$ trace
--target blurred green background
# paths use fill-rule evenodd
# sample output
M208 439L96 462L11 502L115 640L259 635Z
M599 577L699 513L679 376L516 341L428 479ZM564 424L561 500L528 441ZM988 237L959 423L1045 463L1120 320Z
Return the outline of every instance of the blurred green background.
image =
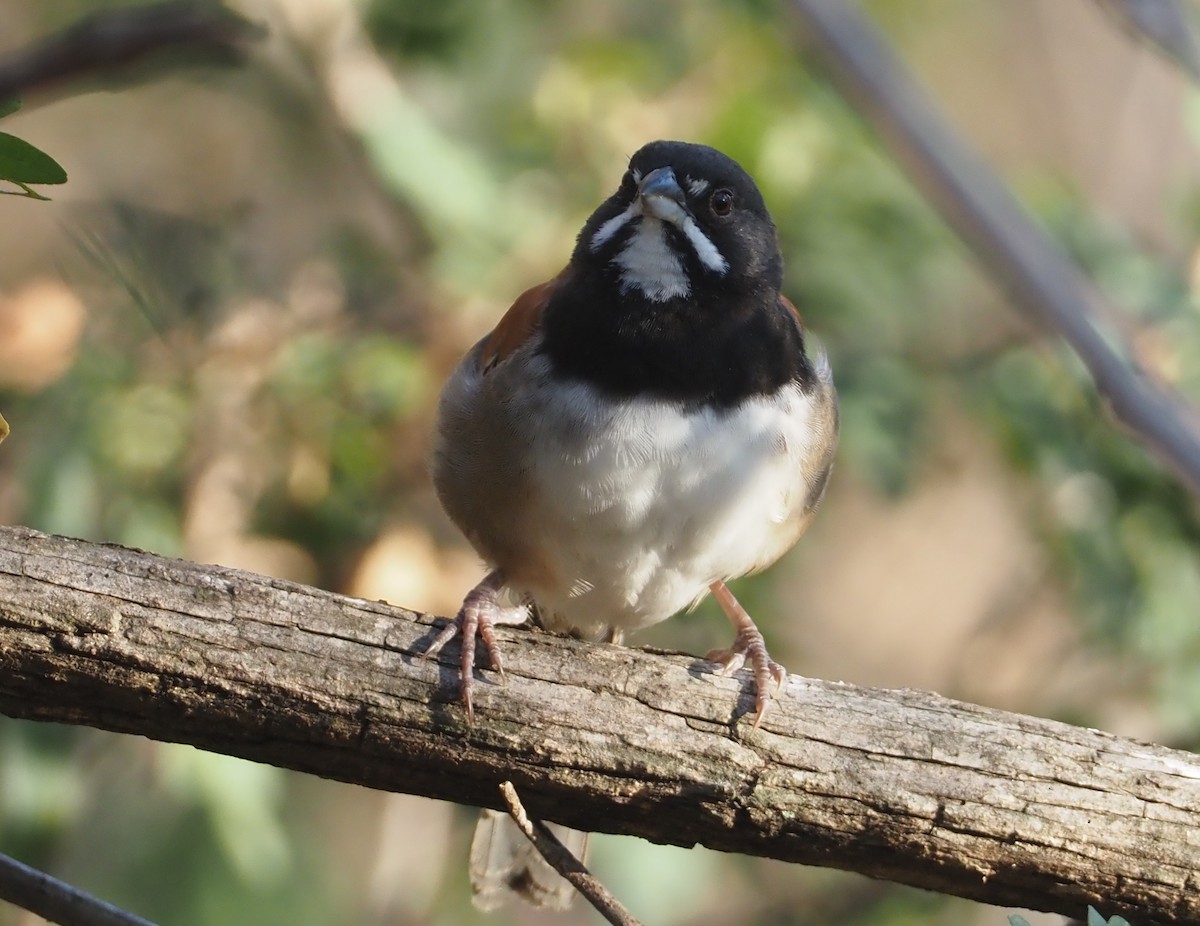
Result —
M230 5L270 28L246 64L31 100L0 127L49 151L71 175L49 203L0 199L0 407L13 432L0 449L0 521L281 576L447 615L480 575L480 564L439 511L425 472L433 400L447 371L523 289L559 270L587 213L616 186L628 155L654 137L703 140L738 158L758 179L778 224L788 265L786 289L832 357L843 403L843 448L823 513L801 545L765 576L739 586L778 659L799 673L874 686L910 686L1194 749L1200 738L1200 528L1193 499L1108 420L1076 362L1059 344L1021 322L819 74L807 70L775 3L523 0L244 0ZM470 809L360 789L141 739L0 719L0 848L167 926L597 922L584 906L561 918L518 908L489 918L471 909L464 865L474 816ZM1163 60L1116 28L1090 0L876 0L866 6L937 100L1058 239L1124 310L1124 331L1153 375L1200 400L1198 95ZM843 874L611 837L594 839L594 870L645 922L668 926L740 923L1005 923L1003 912ZM9 0L0 10L4 49L11 50L110 3ZM631 640L700 653L728 642L728 625L709 607ZM39 922L0 905L0 926Z

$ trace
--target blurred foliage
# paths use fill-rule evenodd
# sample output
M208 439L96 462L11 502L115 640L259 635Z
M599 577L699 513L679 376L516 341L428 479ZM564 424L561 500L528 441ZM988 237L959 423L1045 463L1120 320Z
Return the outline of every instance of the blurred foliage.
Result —
M944 228L825 83L802 67L775 5L755 0L677 4L380 0L280 1L270 7L273 46L242 70L103 97L95 94L12 116L38 119L71 170L76 200L11 206L57 210L42 249L0 266L0 403L15 429L0 451L0 518L55 532L258 569L359 594L382 595L362 576L381 535L415 523L435 551L422 567L450 598L467 585L437 554L462 545L435 509L424 470L433 399L447 368L525 286L560 269L582 220L618 179L623 160L652 136L688 137L722 147L756 175L780 229L790 295L833 360L842 401L843 441L829 506L856 491L897 505L929 472L953 406L993 442L1020 491L1014 494L1089 638L1145 682L1160 728L1193 743L1200 732L1200 564L1195 501L1109 421L1079 365L1064 351L1009 320ZM166 924L521 922L521 911L483 919L468 907L465 823L439 842L422 831L418 875L375 871L382 798L218 756L43 725L0 721L0 848ZM963 905L847 877L620 840L598 840L597 861L638 913L655 923L800 922L798 911L830 911L829 921L849 923L963 922ZM1087 192L1033 177L1025 192L1045 223L1127 314L1127 334L1153 373L1200 402L1200 326L1187 246L1156 247L1095 210ZM710 608L698 622L673 622L645 638L702 653L725 628ZM30 37L103 3L75 0L68 4L17 3ZM892 34L919 37L934 18L896 0L872 5ZM1200 188L1176 196L1172 242L1200 236ZM739 582L738 593L772 638L770 577ZM10 254L38 232L35 217L9 234Z

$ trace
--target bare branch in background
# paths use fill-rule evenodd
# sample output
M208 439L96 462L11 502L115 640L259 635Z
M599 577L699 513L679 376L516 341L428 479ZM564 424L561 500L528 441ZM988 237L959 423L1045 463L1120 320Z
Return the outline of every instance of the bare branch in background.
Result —
M1095 0L1099 7L1132 36L1147 41L1183 71L1195 82L1200 83L1200 49L1189 13L1178 0Z
M28 92L49 89L66 81L110 77L127 67L143 63L167 51L201 56L202 60L239 60L250 41L261 36L262 30L226 8L213 3L188 0L173 1L126 8L97 11L27 49L0 56L0 102Z
M0 899L61 926L155 926L151 922L119 909L45 873L29 867L0 853Z
M822 61L831 79L877 133L914 182L1018 306L1036 322L1056 330L1077 353L1115 414L1196 493L1200 495L1200 436L1194 411L1174 392L1146 377L1116 332L1102 328L1100 317L1111 310L1093 285L1025 211L984 162L946 123L853 0L790 0L808 49Z

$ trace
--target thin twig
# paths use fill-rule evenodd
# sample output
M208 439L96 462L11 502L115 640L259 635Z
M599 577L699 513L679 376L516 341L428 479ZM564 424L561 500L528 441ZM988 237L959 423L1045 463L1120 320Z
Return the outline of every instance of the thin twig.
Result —
M615 926L641 926L640 921L633 917L621 903L557 838L542 822L530 820L513 785L506 781L499 786L508 811L521 831L547 863L578 890L602 916Z
M0 58L0 102L33 90L42 90L67 80L106 75L165 50L186 50L224 58L241 56L247 43L263 34L260 28L218 4L189 0L172 0L163 3L97 11L26 49Z
M879 135L911 178L1018 305L1037 322L1047 323L1071 344L1115 414L1167 463L1194 492L1200 495L1200 437L1195 426L1195 414L1176 394L1151 381L1132 359L1132 353L1116 331L1102 329L1100 315L1113 312L1093 285L1034 222L986 164L947 124L853 0L790 0L809 48L821 58L831 79Z
M8 856L0 854L0 898L60 926L155 926L151 922L113 906L58 879L23 864Z

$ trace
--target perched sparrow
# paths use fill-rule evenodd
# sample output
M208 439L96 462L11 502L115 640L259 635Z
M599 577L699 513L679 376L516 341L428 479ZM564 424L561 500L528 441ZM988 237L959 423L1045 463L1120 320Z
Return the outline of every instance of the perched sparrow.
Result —
M662 621L713 593L738 632L732 648L709 655L732 672L748 657L754 669L758 722L784 669L769 659L761 634L724 584L727 580L759 571L773 563L802 536L822 496L832 463L838 424L836 397L827 361L807 355L801 322L792 304L780 294L782 263L776 230L754 181L735 161L704 145L658 141L635 153L618 189L584 224L569 264L557 277L522 294L493 330L468 353L441 391L432 477L445 510L493 570L468 594L456 619L429 648L430 655L462 633L461 693L470 715L475 634L482 638L493 670L503 666L491 626L534 618L546 628L609 638ZM500 608L497 596L506 587L530 607Z
M796 542L808 525L825 490L838 434L837 399L827 361L807 354L802 325L794 307L781 295L782 261L775 228L753 179L734 161L709 146L657 140L635 153L617 191L586 221L568 265L558 276L521 294L493 331L468 353L441 392L432 475L442 505L492 570L466 597L461 610L429 648L430 654L461 633L461 695L470 717L475 635L481 637L492 669L503 671L492 625L534 619L546 628L615 641L623 632L653 625L713 594L737 631L732 647L708 655L730 673L749 659L755 680L757 725L785 671L769 657L761 633L727 588L725 581L765 569ZM501 608L498 596L506 589L521 606Z

